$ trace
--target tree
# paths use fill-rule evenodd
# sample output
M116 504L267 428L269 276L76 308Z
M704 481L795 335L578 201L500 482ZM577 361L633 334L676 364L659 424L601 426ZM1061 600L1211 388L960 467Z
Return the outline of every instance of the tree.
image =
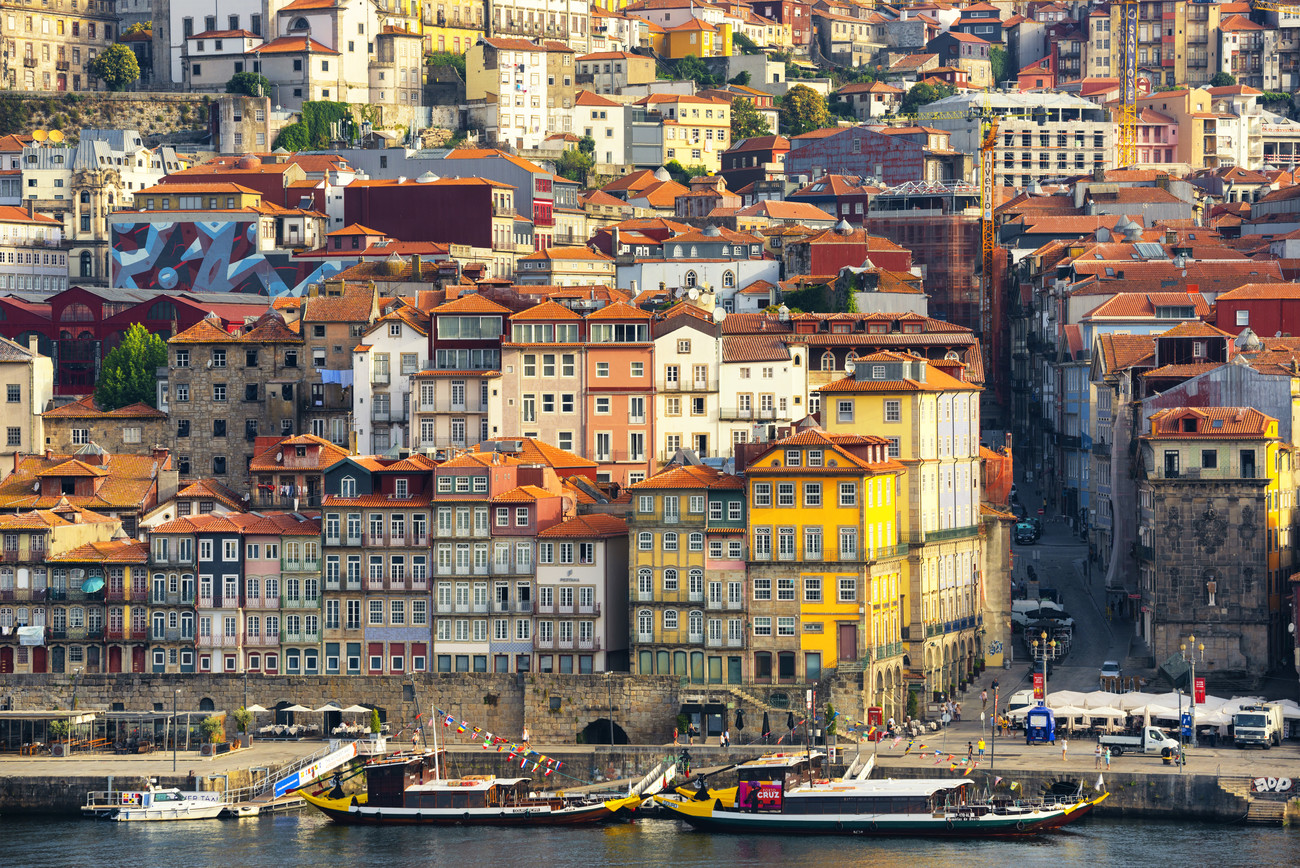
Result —
M1237 83L1235 77L1229 73L1220 71L1211 78L1210 83L1210 87L1223 87L1232 86Z
M215 744L221 742L224 738L224 724L222 720L215 716L210 716L203 719L200 724L200 729L206 743Z
M680 184L688 186L691 178L705 176L709 174L708 170L705 166L697 164L683 166L678 160L674 159L665 163L663 168L670 174L672 180Z
M274 149L283 148L288 151L294 152L307 149L309 144L309 135L307 126L299 121L282 127L273 144Z
M733 78L727 83L740 86L749 86L751 81L751 74L747 71L742 71Z
M118 92L124 91L140 77L140 68L134 52L124 45L114 44L106 49L87 64L87 71L104 82L109 91Z
M743 54L760 54L764 52L744 33L737 32L733 34L733 42L735 46L740 48Z
M149 333L142 324L136 323L129 328L121 343L107 354L102 365L99 378L95 385L94 399L104 410L113 410L139 402L156 406L156 370L168 364L167 347L159 335Z
M125 31L125 35L132 35L142 33L152 33L152 21L143 21L137 22L129 26Z
M771 130L768 122L757 110L751 101L742 97L735 97L732 101L731 130L731 140L734 142L744 138L771 135Z
M904 96L900 108L900 114L915 114L919 108L953 94L953 89L948 85L935 86L922 83L918 83L908 90Z
M443 51L432 53L427 56L427 65L431 67L447 67L454 68L463 80L466 76L465 56L461 54Z
M693 54L688 54L677 61L675 65L677 79L688 79L694 81L699 88L707 88L714 87L719 83L719 79L710 73L707 66L700 58Z
M228 80L226 87L226 93L258 97L271 95L271 85L268 79L259 73L249 72L237 72Z
M246 707L241 706L233 712L233 716L238 732L246 734L253 718L253 714Z
M382 728L381 720L379 712L377 708L372 708L370 719L370 729L371 733L376 734L380 733Z
M578 149L569 149L564 151L556 163L556 173L568 179L585 185L589 174L593 167L594 163L591 156Z
M589 135L584 135L579 141L578 146L578 150L589 157L593 157L595 149L595 140Z
M831 125L831 118L822 95L805 85L796 85L789 89L782 99L780 116L782 130L786 135L794 136Z
M993 46L990 50L990 59L993 82L996 86L1007 80L1009 76L1013 71L1009 69L1008 56L1007 51L1003 48L999 46Z

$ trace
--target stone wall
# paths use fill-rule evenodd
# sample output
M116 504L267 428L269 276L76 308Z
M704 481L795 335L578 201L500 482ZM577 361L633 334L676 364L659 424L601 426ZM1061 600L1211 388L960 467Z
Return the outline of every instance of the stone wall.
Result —
M172 132L207 128L210 97L185 93L145 93L141 92L76 94L40 92L6 92L0 99L0 135L26 133L39 129L58 129L74 140L81 128L135 129L145 136L166 136Z

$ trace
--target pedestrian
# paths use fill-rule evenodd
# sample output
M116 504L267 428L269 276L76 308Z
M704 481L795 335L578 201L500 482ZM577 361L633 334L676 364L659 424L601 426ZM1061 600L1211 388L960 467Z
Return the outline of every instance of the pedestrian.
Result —
M1065 762L1067 761L1068 744L1068 739L1062 739L1062 761Z
M1104 753L1105 767L1107 771L1109 771L1112 756L1111 749L1107 747Z
M673 732L674 746L678 746L680 737L679 732L679 728L675 725Z
M982 708L987 708L987 690L982 690L980 695L982 706Z
M526 725L522 729L521 739L522 743L526 745L530 740L529 731Z
M972 742L968 741L968 762L972 758L974 749Z
M995 677L992 682L992 686L995 692L999 689L999 680Z
M726 737L725 732L719 732L719 748L726 748Z
M1103 746L1099 743L1096 747L1095 752L1095 767L1100 769L1102 764L1103 750Z
M962 718L962 711L960 703L955 703L955 712L954 717L956 721L960 722Z
M985 740L981 737L977 743L977 749L979 758L983 758L985 751L986 745Z
M730 749L731 743L730 734L729 729L724 730L725 746Z

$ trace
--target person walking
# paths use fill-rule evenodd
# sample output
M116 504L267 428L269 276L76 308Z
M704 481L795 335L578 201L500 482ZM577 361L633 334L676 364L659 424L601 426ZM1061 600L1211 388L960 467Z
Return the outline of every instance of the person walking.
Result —
M973 753L974 748L972 742L968 741L968 761L972 759Z
M673 732L674 746L678 746L680 736L679 732L679 728L675 725Z
M1102 745L1099 742L1095 750L1095 768L1101 768L1102 763L1103 751Z
M982 705L982 709L987 709L987 690L982 690L980 696Z
M724 730L725 747L730 748L731 744L730 734L729 729Z
M1108 772L1110 768L1112 754L1111 750L1108 746L1105 750L1104 755L1105 767Z
M1067 761L1068 744L1068 739L1062 739L1062 761L1065 762Z
M985 741L982 737L978 740L977 745L978 756L981 760L984 756L986 745Z

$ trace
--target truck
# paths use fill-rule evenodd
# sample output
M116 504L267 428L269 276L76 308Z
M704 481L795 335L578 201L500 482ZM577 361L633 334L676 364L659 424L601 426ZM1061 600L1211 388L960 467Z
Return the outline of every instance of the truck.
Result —
M1149 754L1157 753L1165 757L1176 756L1180 749L1179 742L1158 727L1146 726L1139 735L1104 735L1099 738L1099 743L1104 747L1108 747L1117 758L1127 752Z
M1283 716L1282 707L1275 705L1258 705L1254 706L1244 706L1233 715L1234 741L1239 748L1260 747L1267 749L1276 744L1280 744L1283 730Z

